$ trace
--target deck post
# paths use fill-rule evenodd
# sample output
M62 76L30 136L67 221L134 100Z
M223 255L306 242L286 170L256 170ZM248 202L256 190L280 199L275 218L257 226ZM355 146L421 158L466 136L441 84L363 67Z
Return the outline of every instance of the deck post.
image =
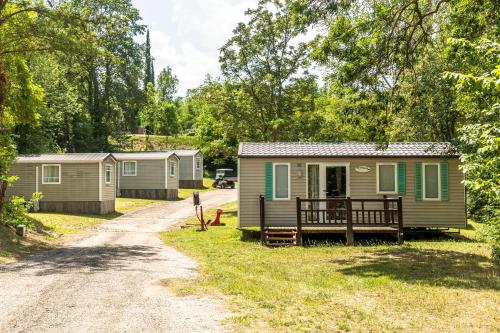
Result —
M402 198L400 195L398 198L398 212L397 210L398 216L398 243L401 244L403 243L404 239L403 219L403 209Z
M351 197L347 197L346 202L346 206L347 214L346 219L347 217L347 224L346 235L347 245L353 245L354 243L353 221L352 214L352 204Z
M296 203L297 223L297 245L303 245L302 238L302 224L301 201L300 197L296 197Z
M260 208L260 236L262 245L265 245L265 203L264 196L262 195L259 196Z
M383 196L384 200L383 204L384 206L384 221L386 225L388 225L390 221L389 210L388 212L389 206L389 204L387 200L387 195L385 195Z

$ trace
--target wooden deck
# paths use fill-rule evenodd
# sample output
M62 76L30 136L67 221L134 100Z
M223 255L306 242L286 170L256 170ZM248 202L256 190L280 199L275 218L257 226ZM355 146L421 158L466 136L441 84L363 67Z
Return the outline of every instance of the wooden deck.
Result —
M302 234L311 233L345 233L347 229L347 225L343 226L336 225L332 226L308 226L302 227ZM357 225L353 225L353 230L358 233L397 233L399 228L388 226L373 226ZM296 229L296 226L270 226L265 229L275 231L285 230Z
M265 216L265 202L264 197L260 195L260 218L261 240L263 244L276 246L268 241L274 239L273 235L279 233L288 234L287 239L298 245L302 245L302 235L316 233L339 233L346 234L347 244L351 246L354 242L354 233L387 233L397 235L399 244L403 242L403 223L402 198L366 199L337 198L327 199L304 199L297 197L296 202L297 218L294 224L283 226L266 225ZM281 241L283 237L276 237L276 241Z

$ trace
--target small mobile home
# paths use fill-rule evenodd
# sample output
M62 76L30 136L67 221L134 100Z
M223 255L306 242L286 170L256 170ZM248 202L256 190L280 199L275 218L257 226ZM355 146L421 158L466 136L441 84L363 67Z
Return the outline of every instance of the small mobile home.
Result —
M174 150L175 154L180 157L179 182L179 188L203 188L203 157L202 153L198 150Z
M41 192L43 196L39 203L40 211L50 211L70 213L97 214L107 214L115 211L115 176L114 172L116 161L112 154L104 153L90 153L74 154L56 154L22 155L18 156L10 171L12 175L18 176L18 178L7 191L7 196L20 196L28 200L34 192Z
M464 177L459 168L458 154L451 151L448 143L413 143L391 143L384 147L371 143L241 143L238 151L239 199L239 226L291 227L296 228L299 223L302 232L312 231L344 230L348 220L355 230L369 232L369 226L388 228L392 226L396 228L466 228Z
M179 158L174 152L131 152L129 153L115 153L113 154L117 160L117 195L121 197L171 200L178 199L179 177Z

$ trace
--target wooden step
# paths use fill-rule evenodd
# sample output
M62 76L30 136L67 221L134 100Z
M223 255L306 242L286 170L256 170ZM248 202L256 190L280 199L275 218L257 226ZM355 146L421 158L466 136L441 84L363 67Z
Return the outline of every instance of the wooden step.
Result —
M266 246L275 247L288 246L292 246L297 244L297 232L296 228L281 228L277 229L265 229L265 242Z
M292 237L266 237L267 240L278 241L278 240L287 241L292 240L296 240L296 237L294 236Z
M298 232L294 231L267 231L264 233L268 234L283 235L297 234L296 233Z

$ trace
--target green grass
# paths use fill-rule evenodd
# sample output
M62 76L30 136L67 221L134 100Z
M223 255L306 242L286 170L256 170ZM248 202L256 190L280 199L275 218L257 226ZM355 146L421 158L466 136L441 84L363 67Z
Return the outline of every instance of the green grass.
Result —
M194 280L164 280L165 284L180 294L206 294L225 295L236 316L228 321L240 331L304 332L495 332L500 326L500 287L499 268L491 262L489 247L475 237L474 224L460 235L406 240L404 245L399 246L392 242L371 240L372 245L343 246L337 241L322 242L310 247L264 248L256 241L241 241L242 232L236 229L236 203L224 207L223 221L226 227L213 227L202 233L190 228L163 233L162 238L167 245L174 247L199 260L202 277ZM213 210L206 215L214 215Z
M27 238L20 238L16 236L12 229L1 226L0 233L0 263L10 261L15 258L21 257L29 253L42 249L50 248L58 245L60 241L69 237L80 235L85 232L108 220L113 219L123 214L128 213L147 206L165 202L162 200L116 198L115 205L116 212L112 214L104 215L63 214L59 213L30 213L28 215L34 225L34 230L29 230Z
M201 189L189 189L183 188L178 190L178 195L179 199L184 199L189 198L191 197L193 192L204 192L214 190L216 189L212 187L212 183L215 181L211 178L204 178L203 181L203 188Z

